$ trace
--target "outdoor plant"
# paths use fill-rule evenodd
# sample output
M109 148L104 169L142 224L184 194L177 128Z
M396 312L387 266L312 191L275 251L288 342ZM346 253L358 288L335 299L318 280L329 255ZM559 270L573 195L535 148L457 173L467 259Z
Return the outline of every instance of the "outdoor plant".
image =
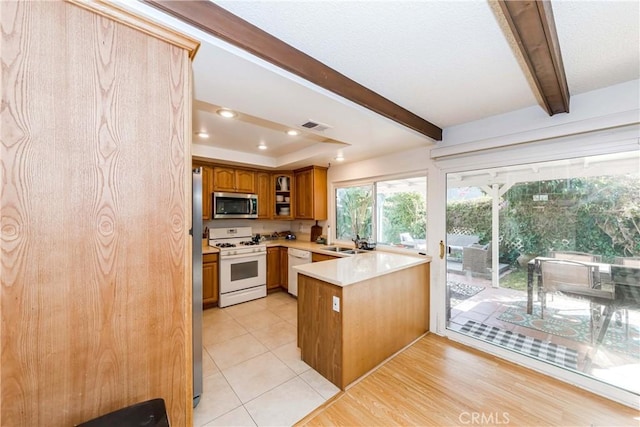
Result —
M359 236L364 239L370 238L372 231L372 219L373 201L371 187L350 187L337 190L337 219L336 223L337 239L353 239Z
M387 243L394 244L400 243L400 233L409 232L414 239L424 239L426 235L426 204L423 195L419 193L409 193L405 192L391 195L385 199L382 205L383 213L382 217L384 221L382 228L383 232L383 241Z
M579 178L521 183L513 186L501 200L500 221L500 259L512 264L519 254L545 255L554 250L570 250L600 254L607 260L617 256L640 256L640 181L637 175L625 176ZM482 197L477 199L449 202L447 208L447 232L462 227L474 229L474 234L481 236L483 242L491 239L491 199ZM547 194L547 200L534 200L537 194Z

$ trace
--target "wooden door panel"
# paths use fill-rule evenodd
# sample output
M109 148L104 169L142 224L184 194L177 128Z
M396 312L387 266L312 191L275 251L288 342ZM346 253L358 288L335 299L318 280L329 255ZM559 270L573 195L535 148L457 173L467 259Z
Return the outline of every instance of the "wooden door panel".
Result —
M185 50L86 9L64 2L0 2L3 89L3 120L0 129L0 158L3 181L0 212L2 225L1 359L0 424L8 426L70 426L140 401L158 397L164 398L172 425L192 424L190 358L191 302L190 239L191 160L189 154L190 134L190 61ZM108 16L110 5L100 5Z

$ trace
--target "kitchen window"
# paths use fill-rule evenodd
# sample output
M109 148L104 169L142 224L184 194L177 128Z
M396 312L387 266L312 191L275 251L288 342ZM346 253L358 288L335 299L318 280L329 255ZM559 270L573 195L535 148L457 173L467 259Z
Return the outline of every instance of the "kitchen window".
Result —
M427 219L426 195L427 181L426 176L412 177L377 181L352 185L341 185L336 187L336 240L351 240L359 236L363 239L374 241L379 245L385 245L420 251L426 250L426 229Z

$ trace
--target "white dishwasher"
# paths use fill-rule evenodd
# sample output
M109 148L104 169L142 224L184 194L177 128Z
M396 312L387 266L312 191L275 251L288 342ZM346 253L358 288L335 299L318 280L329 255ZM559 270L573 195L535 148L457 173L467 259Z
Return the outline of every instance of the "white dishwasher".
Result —
M298 292L297 280L298 272L292 268L295 266L310 263L312 262L311 253L312 252L292 248L288 248L288 292L293 295L297 296Z

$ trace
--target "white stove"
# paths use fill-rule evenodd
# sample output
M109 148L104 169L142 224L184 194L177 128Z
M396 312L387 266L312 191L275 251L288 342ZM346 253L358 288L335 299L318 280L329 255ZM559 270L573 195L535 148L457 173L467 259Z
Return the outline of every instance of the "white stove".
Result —
M266 296L266 245L258 243L252 239L251 227L238 227L234 228L213 228L209 230L209 245L220 249L220 258L219 281L220 285L219 306L224 307L248 301Z

